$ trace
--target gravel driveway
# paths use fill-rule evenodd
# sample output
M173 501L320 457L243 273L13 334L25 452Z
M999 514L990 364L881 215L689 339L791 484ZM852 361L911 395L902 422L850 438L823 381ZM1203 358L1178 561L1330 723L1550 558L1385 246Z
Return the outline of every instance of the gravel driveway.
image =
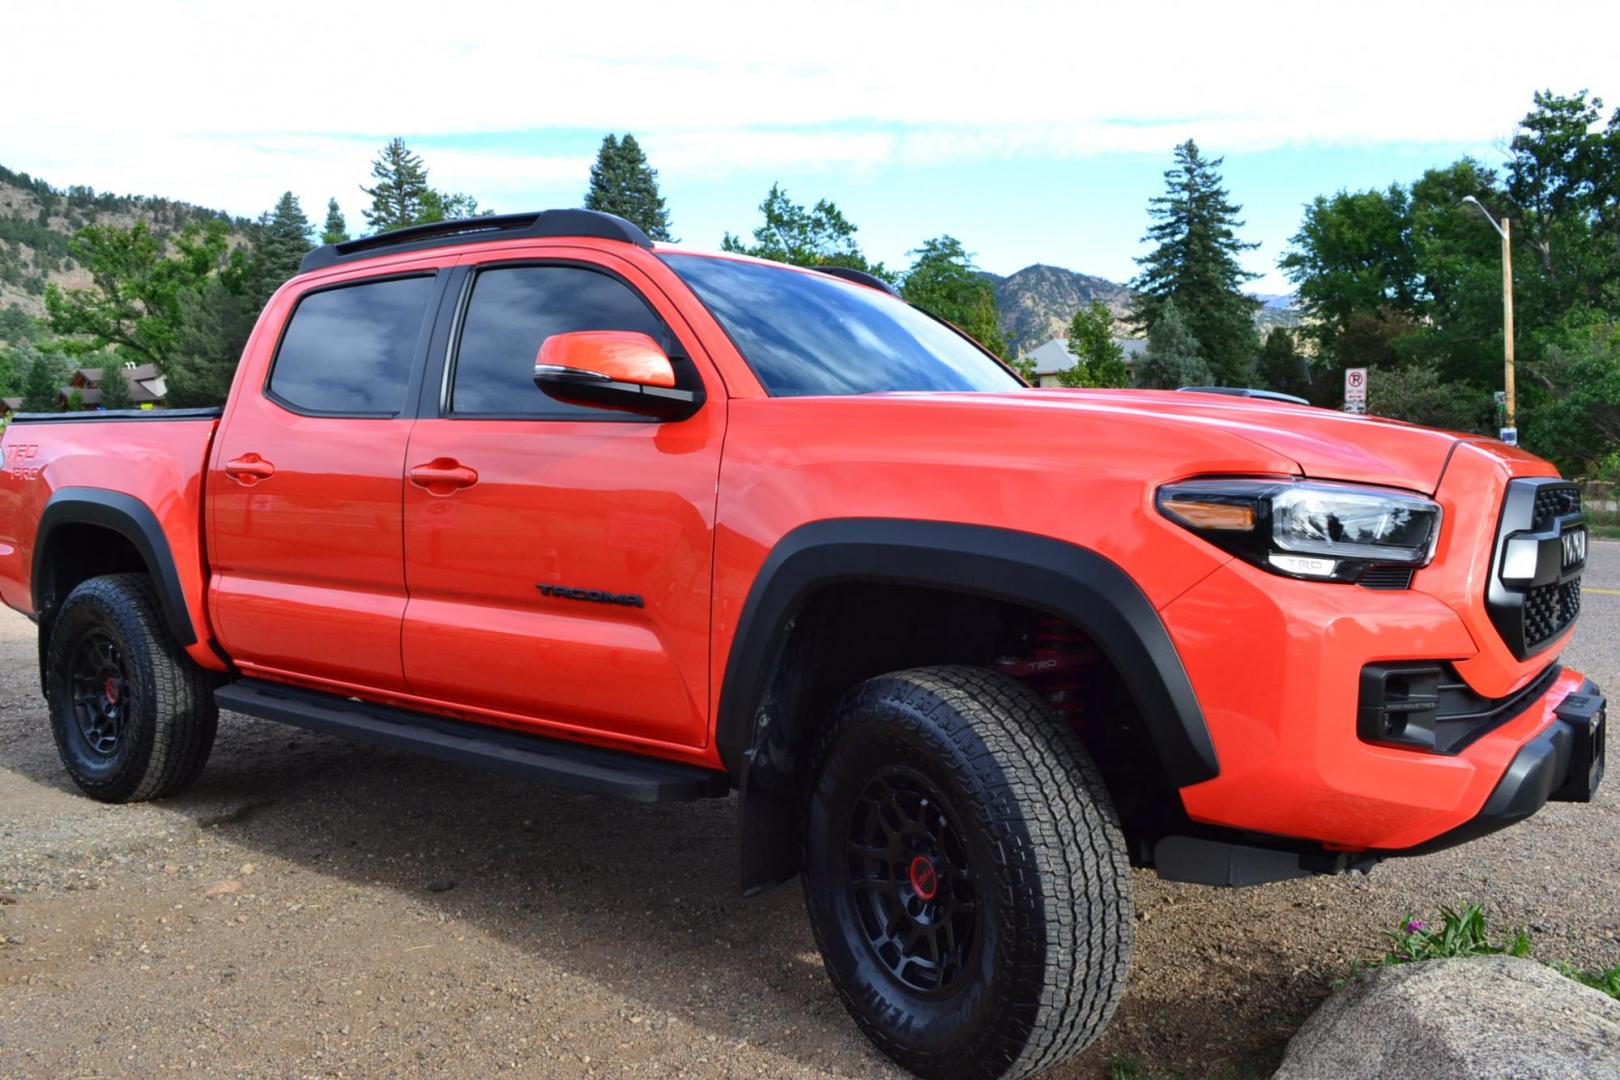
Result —
M37 688L32 624L0 613L0 1076L176 1075L321 1076L448 1074L560 1076L894 1076L854 1030L826 983L793 886L749 902L737 898L731 801L646 807L575 797L232 716L225 721L211 764L194 790L160 805L104 807L74 794L55 757ZM1595 806L1554 805L1510 831L1425 859L1386 862L1368 878L1315 879L1235 892L1168 884L1139 871L1137 952L1130 992L1107 1037L1082 1059L1074 1075L1099 1076L1121 1055L1192 1076L1267 1072L1293 1029L1355 959L1381 953L1380 931L1408 913L1479 899L1499 926L1529 924L1539 957L1588 964L1620 963L1620 776L1613 776ZM1620 686L1620 543L1594 542L1583 626L1566 659L1612 689Z

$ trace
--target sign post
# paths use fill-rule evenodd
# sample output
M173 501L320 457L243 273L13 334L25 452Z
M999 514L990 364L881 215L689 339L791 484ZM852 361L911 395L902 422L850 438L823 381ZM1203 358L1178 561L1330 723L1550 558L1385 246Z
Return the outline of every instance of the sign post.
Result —
M1345 370L1344 393L1344 408L1346 412L1361 414L1366 412L1368 368L1351 368Z

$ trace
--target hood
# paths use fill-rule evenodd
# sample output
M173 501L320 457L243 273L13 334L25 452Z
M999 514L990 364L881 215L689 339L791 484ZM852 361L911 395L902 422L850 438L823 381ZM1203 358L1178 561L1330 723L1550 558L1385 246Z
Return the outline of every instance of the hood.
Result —
M1168 425L1211 425L1297 463L1303 476L1317 479L1349 481L1402 488L1428 494L1434 493L1454 446L1478 438L1370 416L1348 414L1327 409L1232 396L1194 392L1131 390L1066 390L1045 389L990 395L1024 407L1060 409L1097 417L1115 413L1158 416Z

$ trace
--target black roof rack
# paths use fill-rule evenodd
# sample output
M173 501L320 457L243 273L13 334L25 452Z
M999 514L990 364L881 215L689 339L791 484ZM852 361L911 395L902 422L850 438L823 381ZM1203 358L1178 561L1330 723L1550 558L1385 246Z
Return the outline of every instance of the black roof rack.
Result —
M898 298L900 294L891 283L873 274L853 268L838 266L820 266L813 268L820 272L880 290Z
M453 220L414 226L332 245L324 245L308 253L301 262L299 272L304 273L379 254L410 251L465 242L471 239L520 239L566 237L586 237L622 241L650 249L653 243L638 226L616 215L581 209L555 209L544 211Z

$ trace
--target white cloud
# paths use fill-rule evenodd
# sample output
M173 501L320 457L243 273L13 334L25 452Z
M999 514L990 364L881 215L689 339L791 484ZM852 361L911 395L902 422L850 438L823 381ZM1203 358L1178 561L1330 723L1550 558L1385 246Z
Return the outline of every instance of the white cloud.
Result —
M872 170L886 165L1159 152L1190 134L1219 154L1296 144L1487 143L1505 138L1537 87L1604 89L1617 68L1620 20L1612 3L1559 3L1559 34L1522 34L1523 5L1148 3L1102 7L1076 3L524 4L487 2L357 4L279 0L273 3L76 4L67 30L60 12L39 4L8 14L7 66L0 70L0 162L64 183L172 194L246 213L269 204L282 188L339 193L349 203L376 145L388 136L482 135L500 150L434 149L434 181L497 201L500 192L551 184L582 186L588 161L559 131L636 130L667 178L704 178L767 168Z

